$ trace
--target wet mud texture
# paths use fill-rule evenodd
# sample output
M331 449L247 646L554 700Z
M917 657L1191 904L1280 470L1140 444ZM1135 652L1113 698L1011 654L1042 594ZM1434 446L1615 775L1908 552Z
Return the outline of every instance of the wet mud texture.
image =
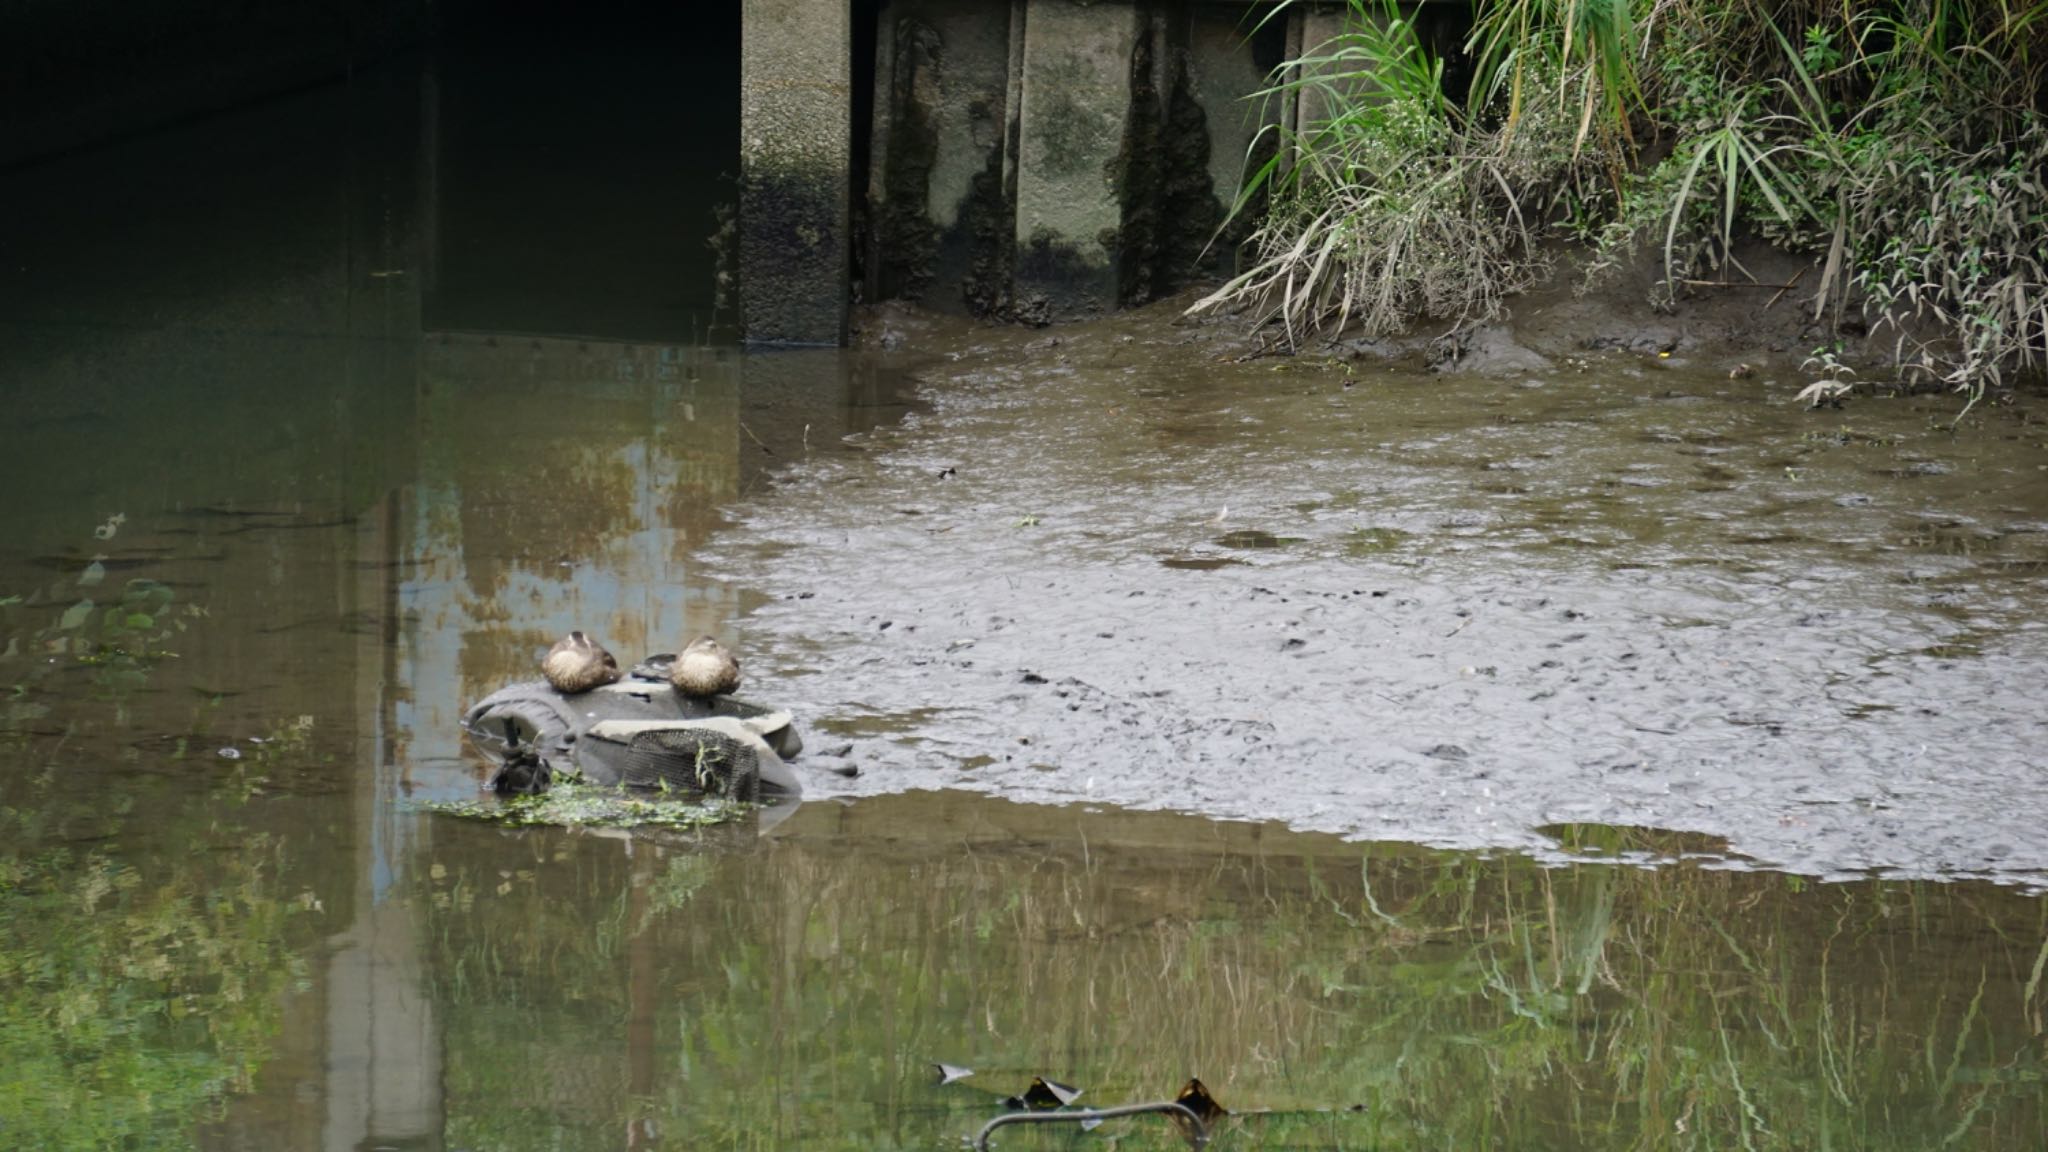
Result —
M1861 399L1839 413L1797 408L1798 365L1765 360L1739 380L1721 362L1594 352L1512 380L1278 358L1236 362L1215 330L1179 328L1157 309L1060 332L910 329L904 342L941 358L923 377L928 410L859 441L868 450L795 464L713 548L713 564L770 597L743 625L755 691L799 712L809 746L859 764L857 780L810 772L814 793L965 787L1027 801L1088 802L1282 820L1299 828L1449 846L1556 851L1541 828L1573 822L1651 826L1725 837L1732 858L1814 874L1986 875L2039 886L2048 870L2048 710L2039 701L2048 655L2042 591L2048 560L2048 452L2038 397L1980 411L1952 434L1953 398Z

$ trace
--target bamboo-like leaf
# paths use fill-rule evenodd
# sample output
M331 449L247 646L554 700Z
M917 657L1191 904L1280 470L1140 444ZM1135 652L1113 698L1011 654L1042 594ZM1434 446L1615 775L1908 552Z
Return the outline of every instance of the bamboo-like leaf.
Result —
M1697 149L1681 180L1673 199L1673 205L1670 210L1664 245L1664 264L1667 276L1673 275L1676 263L1674 254L1676 237L1683 213L1684 206L1689 202L1691 191L1700 169L1704 163L1710 146L1702 143Z

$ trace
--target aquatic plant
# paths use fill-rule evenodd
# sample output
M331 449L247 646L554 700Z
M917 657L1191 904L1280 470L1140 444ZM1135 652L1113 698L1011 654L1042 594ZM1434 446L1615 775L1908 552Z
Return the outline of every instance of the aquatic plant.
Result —
M1751 238L1817 257L1809 307L1840 327L1856 312L1890 335L1901 375L1936 380L1976 397L2012 370L2041 368L2048 346L2048 1L1902 0L1852 6L1811 0L1482 0L1461 53L1474 75L1462 108L1441 94L1441 64L1393 2L1351 0L1347 30L1278 72L1263 95L1296 112L1269 117L1281 139L1271 162L1251 170L1237 205L1271 204L1253 235L1254 266L1195 307L1252 303L1260 320L1281 319L1291 342L1356 321L1369 333L1389 331L1420 315L1463 325L1499 314L1501 299L1546 271L1539 242L1568 235L1593 242L1592 274L1622 266L1645 241L1654 242L1664 273L1659 295L1666 304L1704 280L1744 277L1735 249Z
M652 794L643 795L616 788L590 784L569 772L558 772L549 791L536 795L422 801L420 806L430 811L514 827L572 827L693 829L728 822L752 810L751 804L704 798L684 799ZM707 772L700 749L699 774Z
M132 578L116 587L109 587L108 554L94 553L71 575L42 587L0 597L0 677L12 676L11 694L0 714L0 730L11 730L48 714L48 704L37 697L44 682L71 669L88 669L96 694L116 700L147 685L158 664L177 655L170 645L208 612L198 604L180 603L172 586L154 579ZM127 520L117 513L92 531L97 543L111 542Z

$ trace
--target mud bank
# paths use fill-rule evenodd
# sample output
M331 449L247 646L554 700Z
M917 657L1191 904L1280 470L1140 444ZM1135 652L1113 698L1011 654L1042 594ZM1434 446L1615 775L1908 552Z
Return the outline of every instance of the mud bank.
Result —
M866 451L794 463L712 548L712 566L770 598L742 624L755 676L810 724L809 744L858 763L860 778L818 786L851 794L962 787L1030 801L1089 802L1262 819L1359 838L1551 852L1561 823L1645 825L1700 833L1711 853L1824 877L1871 873L2048 882L2048 712L2038 700L2048 663L2048 434L2024 397L1947 429L1959 406L1953 397L1855 401L1844 411L1808 412L1792 402L1797 365L1763 355L1753 375L1732 380L1720 358L1613 350L1534 359L1507 379L1342 360L1239 359L1231 329L1178 325L1170 306L1047 334L888 317L894 343L934 359L919 375L926 411L859 439Z

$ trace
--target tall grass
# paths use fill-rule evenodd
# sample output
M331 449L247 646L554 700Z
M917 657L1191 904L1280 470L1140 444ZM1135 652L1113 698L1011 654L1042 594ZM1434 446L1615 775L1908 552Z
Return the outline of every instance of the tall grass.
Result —
M1481 127L1443 95L1442 63L1425 53L1414 26L1392 0L1350 0L1346 30L1280 70L1260 97L1301 108L1301 119L1269 118L1277 149L1263 139L1252 147L1269 158L1249 175L1233 216L1262 201L1267 213L1250 238L1256 256L1250 268L1196 305L1198 310L1247 301L1284 326L1289 342L1357 323L1371 336L1398 330L1416 315L1450 321L1453 328L1496 316L1505 297L1530 285L1549 268L1540 240L1560 184L1576 162L1556 163L1574 129L1548 102L1533 102L1509 124ZM1501 67L1525 70L1532 84L1551 83L1552 64L1525 54L1508 54Z
M1667 303L1700 277L1742 277L1736 247L1758 238L1815 257L1813 313L1841 325L1856 313L1888 333L1899 369L1978 395L2014 370L2041 367L2048 345L2048 0L1903 0L1847 5L1834 0L1479 0L1465 53L1476 69L1467 104L1455 108L1433 83L1440 70L1394 3L1351 0L1347 31L1276 73L1266 99L1325 111L1283 128L1274 160L1250 173L1239 206L1270 205L1254 234L1252 268L1196 307L1250 302L1297 340L1357 323L1369 332L1390 331L1421 316L1463 325L1499 315L1503 299L1544 274L1543 239L1568 234L1593 241L1595 275L1653 249L1661 263Z

